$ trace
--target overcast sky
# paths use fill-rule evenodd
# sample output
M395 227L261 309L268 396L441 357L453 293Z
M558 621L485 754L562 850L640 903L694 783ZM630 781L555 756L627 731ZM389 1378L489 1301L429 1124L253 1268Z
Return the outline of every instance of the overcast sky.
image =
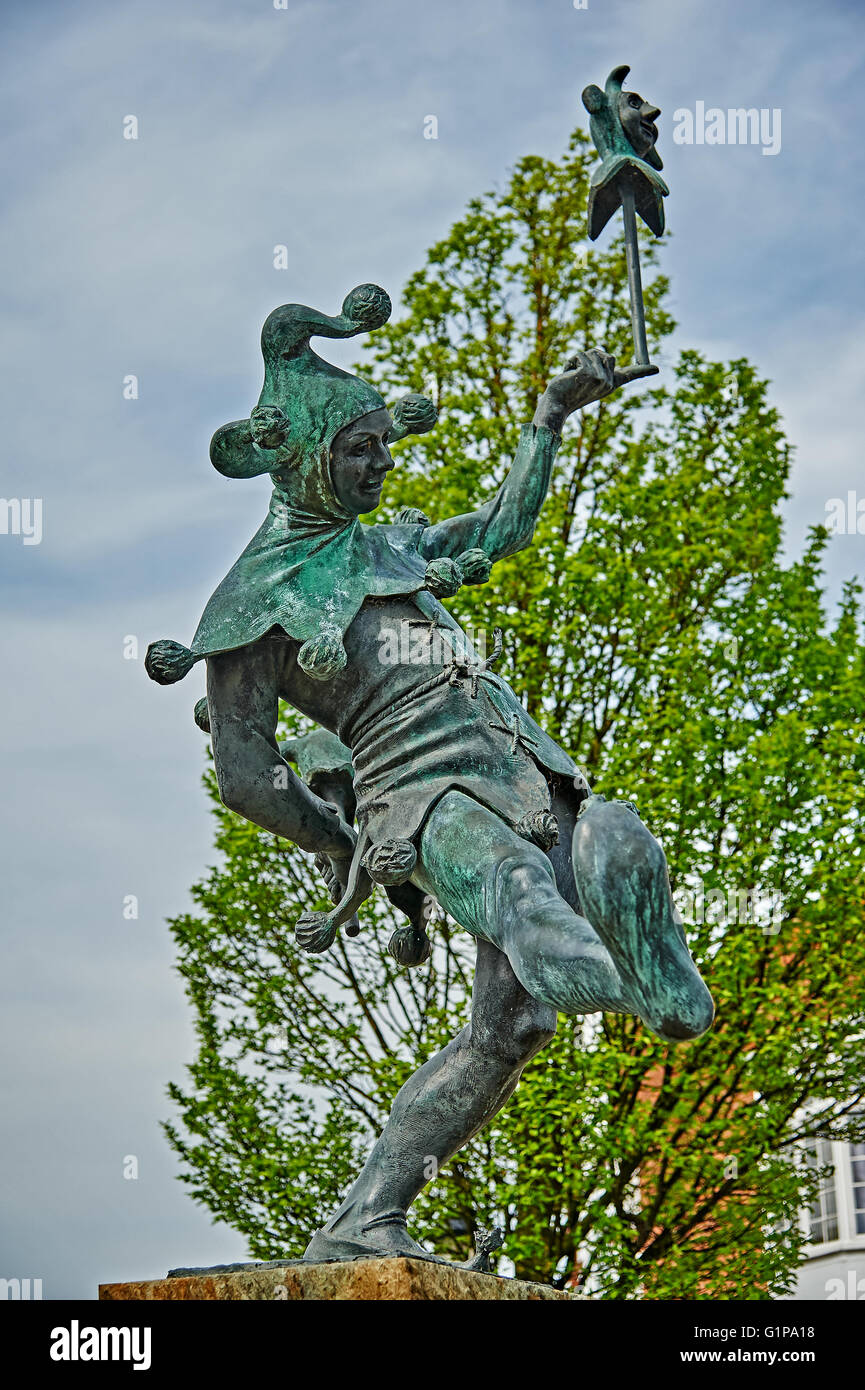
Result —
M591 0L580 10L569 0L286 0L148 0L148 4L6 2L1 100L3 496L43 501L41 542L0 533L3 604L3 911L0 1277L42 1278L44 1297L95 1297L98 1282L161 1276L169 1267L244 1258L242 1238L212 1223L181 1186L158 1124L172 1113L164 1088L192 1057L192 1033L164 919L188 907L188 887L212 860L211 825L200 783L203 741L190 716L204 673L161 690L123 652L124 637L190 639L206 599L265 515L268 480L226 481L210 468L207 445L216 426L249 413L260 388L259 326L274 305L295 299L335 312L349 287L371 279L393 295L474 195L503 181L512 162L528 152L556 157L582 113L580 89L629 61L633 86L658 104L672 238L664 253L678 325L674 346L751 358L768 378L796 451L785 541L792 556L831 498L865 490L863 471L863 228L861 108L865 16L855 0ZM780 111L780 150L764 156L759 145L674 145L674 113L698 106ZM830 542L829 596L847 575L865 572L865 538L845 534ZM289 269L273 269L274 245L288 246ZM123 919L124 896L139 897L138 920ZM139 399L122 399L127 374L139 377ZM138 1180L123 1179L124 1156L138 1156ZM438 140L423 139L425 116L438 117ZM138 140L122 138L128 115L138 118Z

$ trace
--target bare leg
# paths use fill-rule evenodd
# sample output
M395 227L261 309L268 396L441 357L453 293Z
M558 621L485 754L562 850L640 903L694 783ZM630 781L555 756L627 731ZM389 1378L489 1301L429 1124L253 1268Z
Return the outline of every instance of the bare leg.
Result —
M568 928L559 934L577 986L582 968L580 1008L570 996L568 1012L593 1012L603 1007L634 1012L608 953L586 920L578 917L557 892L552 864L538 848L516 835L499 818L462 793L449 793L433 810L422 833L415 882L479 939L471 1025L405 1083L396 1098L388 1122L352 1189L333 1218L313 1238L304 1257L348 1259L363 1254L424 1254L406 1231L406 1211L437 1168L492 1119L511 1094L526 1063L555 1032L558 1002L541 998L539 975L525 967L539 953L515 951L509 961L506 945L512 926L524 931L534 910L539 924L548 926L557 913ZM573 872L567 857L559 867L564 886L575 893ZM552 958L549 950L541 962L548 967ZM513 962L524 972L519 980Z
M556 1032L556 1010L530 997L516 979L506 957L487 941L479 940L470 1024L443 1050L421 1067L398 1092L386 1125L362 1171L336 1215L312 1238L305 1259L347 1259L359 1255L411 1254L429 1256L406 1232L406 1211L436 1170L492 1119L513 1092L524 1066Z

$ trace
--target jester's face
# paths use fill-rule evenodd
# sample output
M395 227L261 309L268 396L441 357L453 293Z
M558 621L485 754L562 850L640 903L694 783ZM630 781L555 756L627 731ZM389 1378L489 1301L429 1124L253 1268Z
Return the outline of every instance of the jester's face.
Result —
M654 121L660 113L660 109L651 105L637 93L621 90L618 97L618 113L621 126L630 144L639 158L644 159L654 146L658 136L658 131Z
M389 412L383 408L368 413L352 422L337 433L332 442L330 454L330 471L333 488L339 503L355 517L373 511L378 507L386 474L395 466L386 443L393 428L393 421Z

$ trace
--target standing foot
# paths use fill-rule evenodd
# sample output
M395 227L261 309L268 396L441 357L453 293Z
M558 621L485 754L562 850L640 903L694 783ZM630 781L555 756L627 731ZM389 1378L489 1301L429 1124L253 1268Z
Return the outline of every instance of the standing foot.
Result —
M405 1211L394 1209L364 1222L362 1214L349 1211L339 1214L314 1234L303 1256L304 1260L319 1262L329 1260L350 1260L363 1257L379 1258L400 1256L428 1260L440 1263L451 1263L427 1251L408 1234Z
M405 1211L394 1209L359 1225L353 1221L349 1212L337 1217L314 1234L302 1258L309 1262L344 1261L360 1258L379 1258L396 1257L415 1258L478 1272L491 1272L490 1255L504 1244L504 1232L498 1228L480 1228L474 1232L476 1253L472 1259L464 1263L451 1261L427 1251L408 1234Z

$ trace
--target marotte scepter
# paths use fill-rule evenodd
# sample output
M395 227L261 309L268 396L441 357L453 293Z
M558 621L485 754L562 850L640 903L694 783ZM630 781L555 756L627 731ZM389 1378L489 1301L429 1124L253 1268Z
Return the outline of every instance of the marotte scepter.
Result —
M603 161L592 174L588 203L588 237L594 241L618 207L622 207L629 283L630 306L636 365L649 365L637 235L636 214L640 215L657 237L663 233L665 221L663 199L669 191L658 171L664 166L655 148L658 132L654 122L660 111L634 92L622 91L622 84L630 69L626 64L611 71L603 91L593 84L583 90L582 101L590 116L590 134Z

